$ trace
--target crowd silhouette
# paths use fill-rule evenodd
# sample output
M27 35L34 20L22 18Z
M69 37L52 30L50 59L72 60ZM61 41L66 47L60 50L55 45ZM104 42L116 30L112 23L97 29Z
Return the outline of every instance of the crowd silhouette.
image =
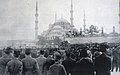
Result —
M116 72L119 71L120 71L120 55L119 48L120 48L118 45L110 46L108 44L104 43L94 43L93 45L89 44L75 45L70 48L65 50L57 49L52 49L52 48L48 50L46 49L39 49L33 50L32 48L18 49L14 49L10 47L8 47L2 50L0 61L0 75L111 75L111 72L115 70Z

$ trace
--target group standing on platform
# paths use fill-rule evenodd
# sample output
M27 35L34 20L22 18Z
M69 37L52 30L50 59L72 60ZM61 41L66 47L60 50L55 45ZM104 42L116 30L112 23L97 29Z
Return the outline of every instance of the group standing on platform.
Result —
M96 49L90 46L85 46L78 50L74 50L77 52L75 54L74 51L70 50L64 50L63 54L60 50L52 51L52 49L49 51L48 51L47 55L45 55L47 51L43 50L39 50L39 52L35 55L37 56L36 58L31 55L32 53L32 49L30 48L26 48L24 52L18 49L13 49L9 47L8 46L5 50L4 48L4 53L3 53L1 58L0 59L0 75L110 75L111 71L118 71L120 67L120 61L117 60L120 58L119 48L118 47L114 48L111 48L111 52L112 51L110 54L110 49L108 50L106 46L103 44L98 44L100 45L96 47Z

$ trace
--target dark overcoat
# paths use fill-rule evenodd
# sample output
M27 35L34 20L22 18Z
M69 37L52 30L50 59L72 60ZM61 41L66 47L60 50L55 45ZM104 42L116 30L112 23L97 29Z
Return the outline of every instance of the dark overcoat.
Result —
M111 65L111 61L110 57L109 57L105 54L104 53L100 55L101 56L96 57L94 63L95 65L96 75L110 75Z
M43 65L44 71L44 75L48 75L50 66L54 64L55 62L55 61L52 57L48 56L44 64Z
M66 58L62 63L63 67L64 66L67 73L67 75L71 74L72 75L73 75L73 71L75 64L75 60L74 60L71 58Z
M77 62L76 63L74 70L74 74L72 75L94 75L94 66L92 60L89 58L82 58Z

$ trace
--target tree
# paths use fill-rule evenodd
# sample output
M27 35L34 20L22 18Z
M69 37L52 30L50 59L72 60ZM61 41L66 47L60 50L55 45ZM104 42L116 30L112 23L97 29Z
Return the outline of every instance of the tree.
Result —
M87 33L91 35L92 36L97 33L99 33L98 27L93 25L92 24L89 28L88 30L87 28Z
M66 33L66 37L78 37L79 35L80 34L76 31L70 31Z

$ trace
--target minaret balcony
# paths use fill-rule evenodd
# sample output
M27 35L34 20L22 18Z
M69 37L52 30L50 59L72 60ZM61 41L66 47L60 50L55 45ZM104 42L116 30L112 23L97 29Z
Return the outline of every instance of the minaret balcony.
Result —
M36 12L35 16L38 17L38 14Z

